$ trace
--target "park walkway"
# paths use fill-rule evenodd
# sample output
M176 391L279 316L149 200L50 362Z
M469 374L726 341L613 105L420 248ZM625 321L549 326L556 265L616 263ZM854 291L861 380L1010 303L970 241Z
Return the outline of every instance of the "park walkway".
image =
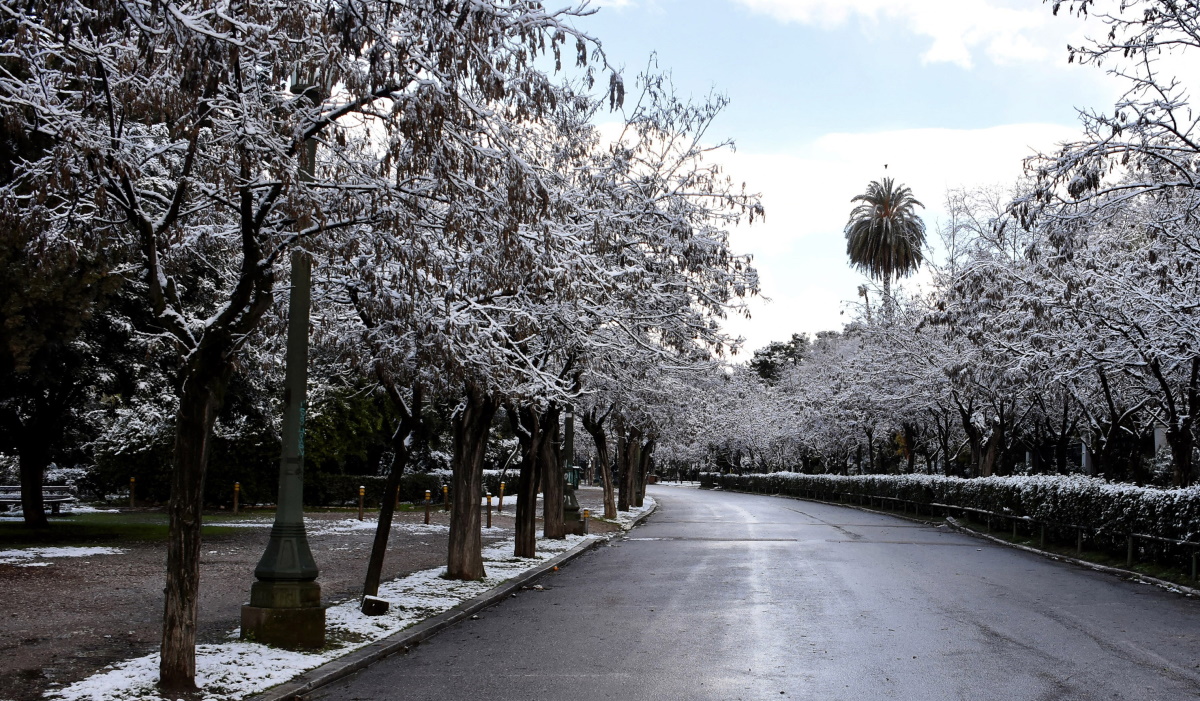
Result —
M400 689L405 699L739 699L802 698L826 701L874 699L1055 699L1129 699L1171 701L1200 698L1200 601L932 527L854 509L774 497L657 486L649 492L661 503L658 512L626 539L601 548L542 580L543 590L528 590L466 623L318 694L328 701L393 698Z

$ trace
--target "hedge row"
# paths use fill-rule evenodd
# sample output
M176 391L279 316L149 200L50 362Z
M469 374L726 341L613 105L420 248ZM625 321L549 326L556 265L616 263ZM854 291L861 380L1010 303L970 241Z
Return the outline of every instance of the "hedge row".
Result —
M857 497L891 497L923 505L938 504L979 509L1012 516L1027 517L1049 524L1080 526L1092 532L1122 536L1135 533L1176 540L1200 541L1200 487L1167 490L1115 483L1092 477L1043 475L967 479L932 475L820 475L780 472L768 474L730 475L703 473L700 477L701 487L793 496L814 496L837 500L842 493Z

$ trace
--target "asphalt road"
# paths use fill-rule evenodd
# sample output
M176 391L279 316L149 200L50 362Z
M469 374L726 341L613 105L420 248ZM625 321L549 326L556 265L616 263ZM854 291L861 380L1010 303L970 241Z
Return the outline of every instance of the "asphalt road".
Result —
M936 528L847 508L779 498L656 485L650 492L661 504L658 511L625 539L599 548L542 580L545 591L528 590L402 655L395 656L317 694L326 700L423 699L521 700L656 699L972 700L1062 699L1162 701L1200 700L1200 601Z

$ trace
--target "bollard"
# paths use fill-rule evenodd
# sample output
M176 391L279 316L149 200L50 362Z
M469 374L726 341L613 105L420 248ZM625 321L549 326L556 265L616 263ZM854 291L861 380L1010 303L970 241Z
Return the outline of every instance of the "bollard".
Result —
M1039 548L1044 550L1045 546L1045 524L1041 524L1040 528L1039 543Z
M1134 547L1134 539L1132 534L1127 536L1127 553L1126 566L1131 567L1133 563Z
M358 520L360 521L364 520L364 509L365 487L360 485L359 490L359 501Z
M505 482L501 481L499 488L498 512L503 512L503 502L505 487Z
M590 516L590 509L584 509L582 518L583 520L583 534L588 535L590 532L589 522Z
M1197 578L1197 554L1194 548L1193 549L1191 560L1191 577L1194 582Z
M235 481L234 489L233 504L233 508L232 513L237 516L239 509L239 505L240 483Z
M486 527L490 529L492 526L492 496L489 492L486 496L487 508Z
M1018 532L1018 521L1016 517L1013 517L1012 522L1012 536L1013 540L1016 540Z
M448 485L443 485L443 495L444 511L450 511L450 504L448 494L449 490Z
M1077 526L1077 543L1076 552L1077 556L1081 555L1083 538L1082 537L1082 528Z
M131 508L135 507L135 477L131 477L130 480L130 504L129 504Z
M429 526L430 523L431 491L426 489L425 494L425 514L424 523Z

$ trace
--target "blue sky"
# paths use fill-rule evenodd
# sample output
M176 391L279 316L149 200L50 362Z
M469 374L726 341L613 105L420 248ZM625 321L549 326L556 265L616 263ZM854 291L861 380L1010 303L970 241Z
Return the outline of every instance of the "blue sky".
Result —
M600 11L578 25L601 40L609 59L631 80L656 52L659 68L670 71L680 92L700 98L714 89L731 97L731 103L713 129L713 137L735 139L738 153L723 157L730 173L764 195L767 223L735 232L737 250L754 254L770 303L753 302L751 320L731 319L730 330L746 337L748 350L803 332L841 328L843 301L852 299L864 278L846 265L842 232L852 197L885 172L908 185L927 206L925 217L932 240L947 188L1012 184L1021 172L1021 159L1036 149L1046 150L1079 132L1076 107L1107 109L1118 95L1119 84L1096 68L1067 65L1066 44L1103 31L1101 25L1062 15L1056 18L1040 0L610 0L593 4Z

